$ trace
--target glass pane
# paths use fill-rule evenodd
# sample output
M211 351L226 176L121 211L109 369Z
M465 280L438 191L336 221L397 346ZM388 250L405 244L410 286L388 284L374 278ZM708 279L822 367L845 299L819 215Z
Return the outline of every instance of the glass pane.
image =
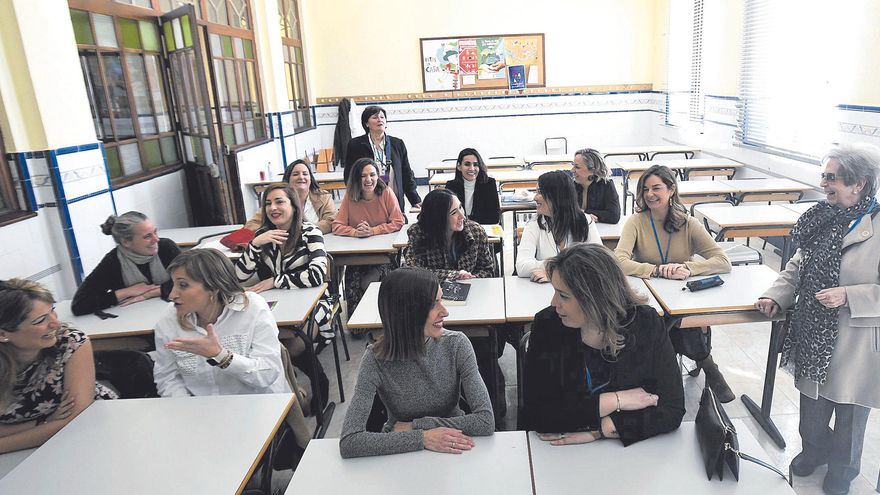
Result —
M222 53L220 35L211 33L209 36L209 39L211 54L214 57L220 57Z
M183 38L183 43L184 47L191 47L193 43L192 40L192 29L190 24L190 20L188 15L184 15L180 17L180 21Z
M293 47L294 55L294 59L297 64L302 64L304 63L302 53L302 49L299 47Z
M242 44L242 38L233 38L233 53L235 58L243 58L243 52L244 52Z
M172 4L172 0L160 0L160 10L163 12L168 12L174 9L175 8Z
M229 121L231 117L228 100L228 89L224 70L223 69L223 61L215 59L214 61L214 70L216 78L218 101L221 113L221 121Z
M254 120L255 133L257 138L260 139L265 138L265 133L263 120L261 119Z
M251 91L249 81L248 82L249 77L242 77L242 86L241 90L242 96L243 118L248 119L253 118L253 111L252 109L254 105L253 97L251 95ZM246 71L244 62L239 62L239 73L245 73Z
M244 57L250 59L255 59L253 47L253 42L248 39L243 39Z
M285 64L285 73L287 85L287 90L288 100L291 104L290 108L293 109L294 92L292 76L291 69L292 71L292 66L289 64Z
M251 142L255 140L255 132L254 125L252 120L246 120L245 123L245 130L247 142Z
M150 88L150 94L153 105L153 111L158 123L158 132L167 132L171 130L171 122L166 103L166 97L163 80L161 77L161 71L159 57L156 55L146 55L145 58L147 77Z
M94 124L97 137L102 140L113 140L114 138L110 117L110 113L102 80L97 55L95 51L81 51L80 56L81 66L89 100Z
M122 163L122 171L123 175L128 176L142 172L143 168L142 167L137 143L132 143L118 146L120 158Z
M249 25L247 5L247 0L229 0L230 12L230 20L229 25L233 27L238 27L244 29L249 29Z
M231 60L226 60L224 63L226 74L226 81L229 93L229 105L231 112L231 120L241 120L240 100L238 91L239 89L239 84L235 69L235 62Z
M139 23L140 35L143 42L143 49L151 51L160 51L159 37L156 26L153 22L141 21Z
M134 49L141 49L138 24L137 21L129 19L119 19L119 23L121 31L123 44L124 47Z
M234 124L233 125L236 143L241 144L246 142L243 123L239 122Z
M123 139L135 137L130 107L123 70L119 54L103 54L102 59L104 64L106 81L110 104L115 122L117 135L117 139ZM120 149L120 153L124 155Z
M115 147L105 147L105 153L108 167L111 179L112 178L122 177L122 169L117 148Z
M232 39L230 36L221 36L222 50L222 57L229 58L233 58Z
M145 158L144 163L148 169L152 169L162 165L162 160L159 142L159 140L150 140L143 143L144 149L144 154Z
M287 10L287 23L289 26L290 34L287 36L294 39L300 39L299 29L297 15L297 6L295 0L286 0L285 2Z
M230 146L234 146L235 144L234 132L231 124L227 124L222 126L223 134L223 144Z
M97 45L105 47L119 48L118 46L114 24L111 16L92 13L92 19L94 24L96 39L97 37Z
M176 45L174 41L172 22L165 22L163 25L164 37L166 44L166 48L168 52L172 52L177 49Z
M126 63L129 73L131 84L131 92L134 99L139 128L142 135L147 135L156 134L157 130L151 106L151 96L149 93L144 66L144 60L142 55L138 54L126 53Z
M227 25L229 24L226 9L226 0L206 0L206 5L208 20L211 22Z
M176 137L171 136L161 138L160 143L163 158L163 162L167 165L177 163L179 162L179 157Z
M92 34L92 30L89 19L89 14L84 11L71 9L70 13L75 35L76 43L79 44L94 45L94 39Z

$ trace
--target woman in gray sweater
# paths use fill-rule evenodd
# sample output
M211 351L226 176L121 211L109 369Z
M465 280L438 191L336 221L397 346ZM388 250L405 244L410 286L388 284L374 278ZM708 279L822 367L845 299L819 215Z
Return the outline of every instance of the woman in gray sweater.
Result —
M474 447L472 436L491 435L494 431L494 418L487 391L479 374L474 353L469 341L463 334L443 329L443 318L449 314L441 303L441 293L436 275L424 269L406 267L391 272L382 282L378 299L384 334L376 343L368 346L363 358L354 395L346 415L340 442L340 452L343 458L400 453L426 449L446 453L459 454ZM374 397L378 394L388 412L388 420L380 433L368 432L366 427ZM472 412L466 415L458 406L462 395Z

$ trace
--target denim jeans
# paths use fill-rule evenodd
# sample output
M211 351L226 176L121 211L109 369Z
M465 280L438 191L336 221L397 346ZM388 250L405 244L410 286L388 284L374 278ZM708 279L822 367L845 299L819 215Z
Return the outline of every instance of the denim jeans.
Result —
M809 456L816 459L822 459L827 456L829 472L850 480L859 475L866 426L870 408L858 405L836 403L820 396L815 400L801 393L800 398L800 415L799 432L802 439L803 451ZM834 429L828 427L833 412L835 417Z

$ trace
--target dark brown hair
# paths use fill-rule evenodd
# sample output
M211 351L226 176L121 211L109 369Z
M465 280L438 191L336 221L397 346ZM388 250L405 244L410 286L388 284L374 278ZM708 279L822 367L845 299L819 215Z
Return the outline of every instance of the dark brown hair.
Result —
M647 212L649 209L644 199L644 190L646 180L652 176L657 176L672 192L669 202L667 215L663 225L664 230L669 233L674 233L679 231L682 226L687 222L687 211L681 202L679 197L676 178L672 170L665 166L661 165L653 165L642 173L638 181L636 191L636 209L638 213Z
M378 296L379 312L384 331L383 335L371 348L378 359L390 361L403 361L415 359L425 354L425 344L424 329L428 315L435 302L439 285L436 275L425 269L413 267L403 267L390 272L381 283Z

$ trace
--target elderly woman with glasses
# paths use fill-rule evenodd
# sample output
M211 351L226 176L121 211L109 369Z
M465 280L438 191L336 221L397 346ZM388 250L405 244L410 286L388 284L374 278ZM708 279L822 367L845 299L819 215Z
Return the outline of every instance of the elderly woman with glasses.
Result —
M594 222L617 224L621 214L619 195L614 182L611 178L606 164L601 153L594 149L587 148L577 151L573 160L571 172L574 179L577 193L578 204L584 212L591 216Z
M875 196L880 172L880 149L866 146L842 146L831 151L823 160L825 168L820 184L827 196L801 216L790 234L798 249L774 284L754 305L763 313L771 317L782 311L793 309L783 348L782 366L793 372L796 386L801 393L799 430L802 440L802 451L792 461L791 470L797 476L808 476L820 465L829 464L822 488L827 494L847 494L851 482L859 473L866 425L870 409L880 407L880 387L876 384L880 370L880 209ZM828 427L833 412L835 419L834 429Z

